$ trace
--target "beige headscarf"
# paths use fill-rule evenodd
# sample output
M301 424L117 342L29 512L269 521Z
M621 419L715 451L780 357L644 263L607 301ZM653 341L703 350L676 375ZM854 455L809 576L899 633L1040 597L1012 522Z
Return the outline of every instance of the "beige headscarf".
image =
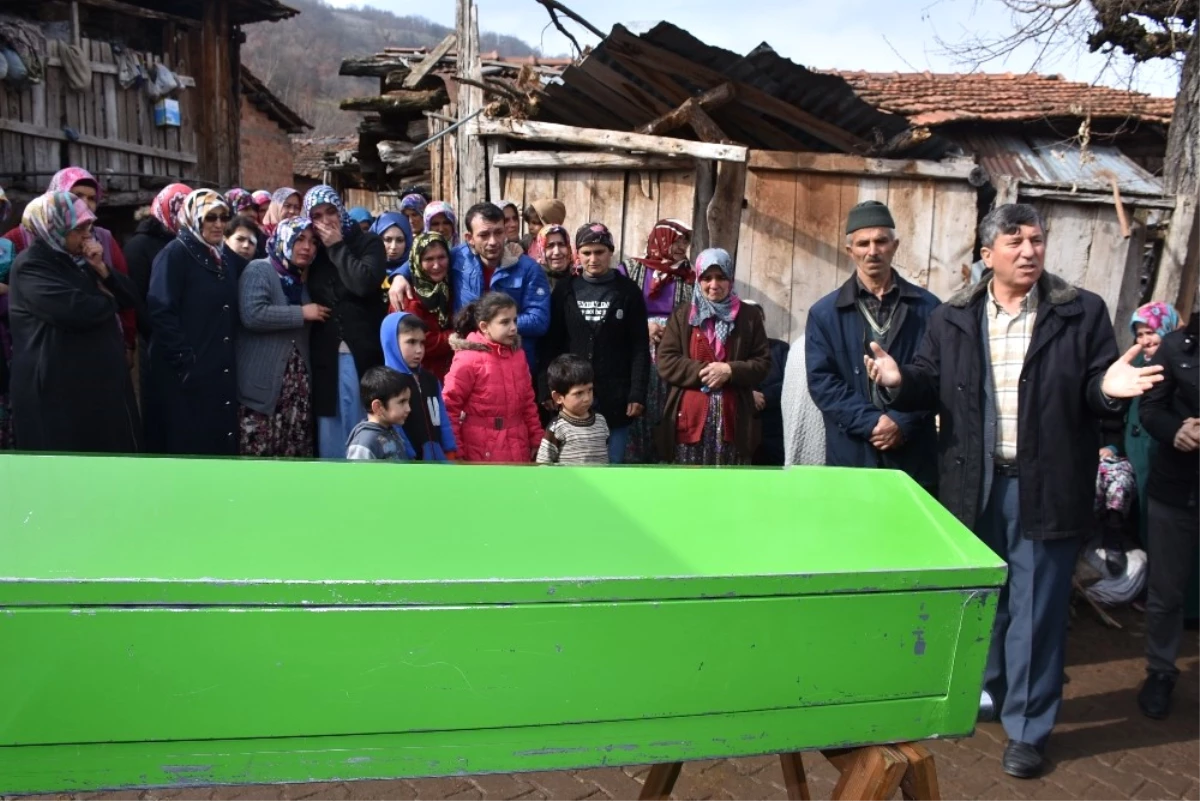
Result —
M543 225L563 225L565 221L566 211L565 205L561 200L555 199L544 199L534 201L530 204L537 213Z

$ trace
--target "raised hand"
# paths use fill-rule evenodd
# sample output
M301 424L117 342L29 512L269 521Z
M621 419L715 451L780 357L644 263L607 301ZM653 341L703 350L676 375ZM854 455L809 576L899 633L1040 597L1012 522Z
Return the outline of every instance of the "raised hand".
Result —
M873 356L864 355L864 364L871 381L885 388L898 388L902 382L902 375L898 364L878 343L872 342L870 346Z
M1163 380L1161 365L1154 365L1138 368L1131 363L1141 351L1141 345L1134 345L1109 367L1102 381L1101 390L1107 397L1115 399L1126 399L1139 396Z

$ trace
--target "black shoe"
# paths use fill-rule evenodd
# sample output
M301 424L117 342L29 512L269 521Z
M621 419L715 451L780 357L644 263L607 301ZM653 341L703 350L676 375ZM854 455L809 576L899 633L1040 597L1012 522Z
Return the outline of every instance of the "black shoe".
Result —
M1168 715L1171 696L1175 683L1175 679L1172 675L1164 673L1150 673L1138 695L1137 702L1142 713L1147 717L1157 720L1165 719Z
M1044 759L1039 749L1031 744L1010 740L1007 745L1003 756L1002 767L1004 773L1017 778L1026 779L1034 778L1040 773L1044 763Z

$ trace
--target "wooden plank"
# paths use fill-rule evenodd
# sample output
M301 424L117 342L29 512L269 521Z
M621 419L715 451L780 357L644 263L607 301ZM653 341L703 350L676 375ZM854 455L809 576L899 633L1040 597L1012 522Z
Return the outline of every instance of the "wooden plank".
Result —
M975 190L968 185L942 182L935 185L936 191L927 288L941 299L946 300L969 281L974 245L976 237L977 199Z
M125 16L130 16L153 20L170 22L187 27L195 27L199 26L199 20L191 18L154 10L116 0L77 0L80 4L113 11Z
M659 215L663 218L670 218L682 220L694 229L695 205L694 172L675 171L667 172L660 172L659 183Z
M502 181L501 197L509 199L520 204L522 211L530 204L526 194L525 173L520 170L501 170Z
M1124 277L1119 289L1117 302L1111 310L1116 322L1114 329L1119 349L1122 353L1133 344L1133 335L1127 323L1140 303L1142 289L1141 274L1143 269L1144 251L1147 235L1147 228L1142 219L1135 215L1126 255L1127 262L1122 268Z
M497 164L504 168L584 168L594 170L618 170L623 171L631 169L668 170L685 170L693 168L694 163L692 159L662 156L607 152L559 151L516 151L502 154L497 157Z
M1086 261L1085 273L1082 283L1083 287L1099 295L1106 303L1111 319L1119 306L1121 288L1125 281L1125 270L1128 263L1129 248L1134 241L1132 235L1128 240L1124 237L1114 208L1095 208L1095 221Z
M48 127L47 100L47 87L44 80L30 87L32 107L31 123L43 127ZM57 168L57 159L51 159L51 152L53 144L41 139L34 139L33 144L34 155L33 168L38 173L53 171L52 167Z
M793 251L796 219L804 211L797 209L797 174L757 172L749 202L753 213L750 219L750 231L742 234L753 238L753 243L746 259L739 259L737 281L741 296L761 304L765 313L768 336L788 340L791 334L792 322L791 316L794 266Z
M856 267L845 246L845 223L852 208L860 202L860 176L830 175L830 179L835 179L841 188L836 220L826 233L829 242L838 244L838 253L837 272L828 291L832 291L851 277L856 272Z
M159 148L150 147L119 141L103 139L98 137L81 135L77 143L73 143L68 147L73 148L84 146L91 148L113 149L125 152L165 159L170 159L195 164L198 156L194 153L178 153ZM0 119L0 129L30 137L37 137L58 141L68 141L66 135L61 132L47 129L7 119ZM72 112L70 103L68 99L68 123L79 112ZM76 163L76 159L72 159L72 163Z
M641 257L645 255L647 240L654 226L660 218L659 211L659 195L658 178L660 173L648 170L642 171L632 170L625 174L625 204L622 231L623 250L619 252L627 264L630 257Z
M27 173L36 173L37 153L34 140L29 137L22 137L21 144L23 171ZM32 98L30 90L27 86L19 94L19 120L26 124L32 124Z
M933 181L892 180L889 185L888 205L897 226L897 231L900 241L893 265L910 281L924 287L928 287L935 206L935 187Z
M563 170L556 173L557 185L553 196L563 201L566 208L565 221L564 225L573 237L578 228L587 222L591 222L591 182L595 173L585 170Z
M699 95L689 98L673 110L637 128L638 133L657 135L664 134L682 127L688 123L691 110L698 107L710 109L717 108L732 101L736 94L733 83L726 82Z
M837 287L840 270L840 259L844 258L845 222L842 210L843 181L836 175L800 173L795 176L796 195L793 246L791 260L793 264L790 316L790 339L795 339L803 333L809 308L819 299ZM772 173L760 172L764 177Z
M624 174L610 171L599 172L593 171L591 175L591 193L589 215L590 220L602 222L609 227L614 239L615 253L619 254L623 252L625 192Z
M486 141L486 155L488 176L487 189L487 196L490 201L495 202L507 196L502 192L501 169L497 160L507 147L506 141L500 138L492 138ZM516 199L515 202L521 203L521 199Z
M458 207L467 208L483 199L486 193L484 145L480 137L479 120L476 116L465 123L458 133ZM478 5L472 0L458 0L457 13L457 32L459 41L457 75L478 83L482 81L479 46ZM458 90L458 119L466 120L485 105L483 91L479 86L463 85Z
M864 177L859 179L858 184L859 189L858 194L858 201L861 202L869 200L875 200L886 204L888 200L888 194L890 182L888 178L874 178Z
M1036 203L1047 223L1045 268L1073 285L1080 286L1084 281L1087 261L1097 213L1096 207L1056 202Z
M102 87L102 98L104 129L104 137L108 139L121 140L121 136L119 119L120 115L116 80L112 75L94 74L94 83L99 83ZM111 149L108 153L108 166L116 175L109 179L109 184L119 190L136 188L129 177L121 174L131 172L127 154ZM100 42L100 55L102 60L112 59L111 45L106 42Z
M608 147L671 155L687 155L695 158L745 162L747 157L747 149L739 146L706 143L608 130L581 128L557 124L507 119L480 120L480 134L506 136L527 141L539 141L600 147Z
M445 37L421 62L410 67L411 71L402 84L407 88L416 88L420 81L434 69L438 63L457 43L457 35L452 32Z
M737 253L743 202L746 189L747 165L729 162L717 163L717 174L713 197L705 211L708 225L708 239L711 246L723 248L731 253Z
M1154 286L1153 298L1174 301L1183 314L1188 313L1193 299L1184 295L1194 293L1196 284L1197 238L1198 219L1196 198L1185 194L1177 197L1177 207L1172 214Z
M578 69L585 76L581 82L575 83L579 76L573 74L569 80L564 73L564 81L570 80L572 85L601 103L603 111L611 110L626 120L629 126L637 125L669 110L671 106L607 64L593 59L585 59Z
M945 180L967 180L978 167L972 163L963 161L901 160L862 157L853 155L753 150L749 153L748 164L752 169L771 170L794 170L832 173L863 174L888 177L929 178Z
M1075 203L1114 206L1114 198L1112 192L1074 192L1030 186L1026 184L1020 184L1019 193L1022 199L1037 199L1054 200ZM1172 209L1177 206L1174 196L1167 195L1159 197L1121 194L1126 207Z
M98 73L102 75L110 75L115 76L119 74L119 68L115 63L93 60L91 63L93 73ZM195 84L195 79L190 76L173 72L175 76L183 88L194 88ZM55 67L62 68L62 63L61 58L56 57L46 59L44 63L48 67Z

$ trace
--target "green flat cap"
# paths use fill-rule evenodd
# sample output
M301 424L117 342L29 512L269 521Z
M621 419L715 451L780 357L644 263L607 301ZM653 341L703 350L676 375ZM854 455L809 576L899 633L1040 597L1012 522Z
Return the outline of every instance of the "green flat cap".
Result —
M896 228L895 223L887 206L879 201L868 200L859 203L850 209L848 214L845 233L849 234L861 229L877 227Z

